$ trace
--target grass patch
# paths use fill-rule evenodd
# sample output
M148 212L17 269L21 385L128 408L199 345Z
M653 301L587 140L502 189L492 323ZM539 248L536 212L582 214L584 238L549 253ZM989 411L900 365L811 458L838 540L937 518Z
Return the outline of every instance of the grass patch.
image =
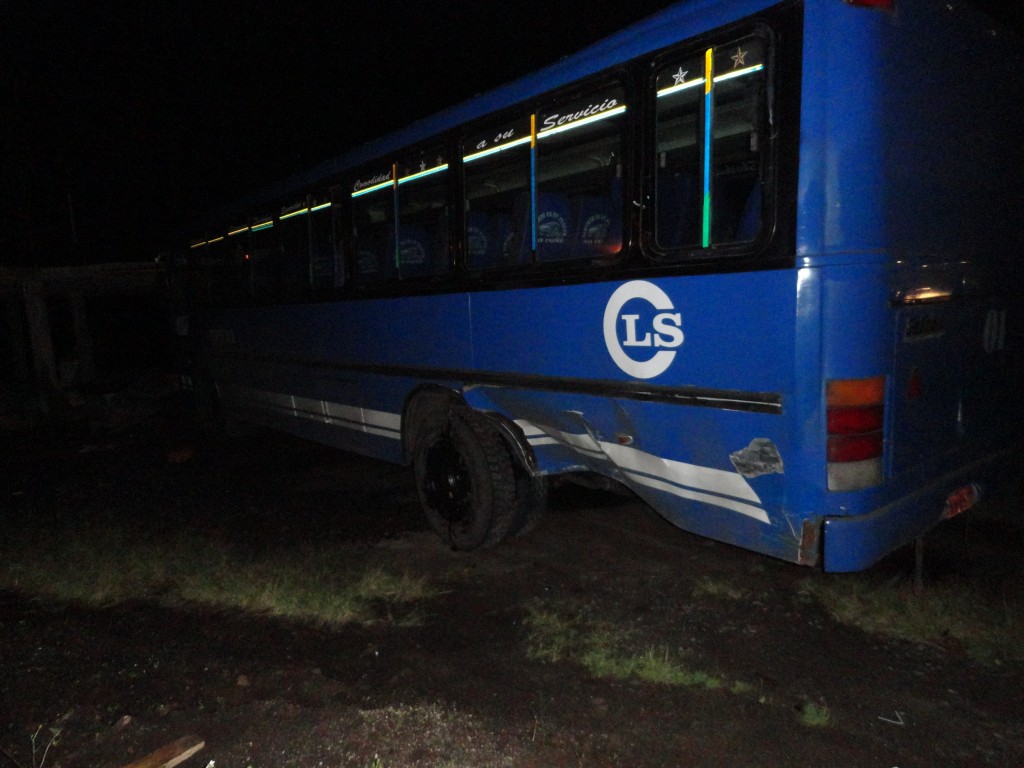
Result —
M193 530L162 536L128 525L119 528L95 526L48 537L38 536L0 544L0 588L94 605L108 605L130 600L150 600L169 607L192 603L222 609L231 609L330 624L385 621L406 624L417 622L414 604L438 593L425 578L395 571L325 546L286 548L264 556L245 556Z
M736 601L746 597L746 592L725 579L703 576L696 580L691 592L693 598L709 597Z
M30 736L31 752L31 762L27 764L22 763L4 749L0 748L0 755L16 768L44 768L51 749L59 744L62 731L61 727L51 727L47 728L48 735L43 733L44 725L38 725L34 733Z
M570 661L581 665L596 677L640 680L667 685L716 689L728 685L723 679L704 671L692 669L685 664L682 655L665 648L648 647L639 649L632 633L604 622L588 619L583 612L552 607L540 601L527 603L524 621L528 656L533 659L549 662Z
M822 728L829 727L833 721L833 717L830 708L823 702L819 703L811 701L806 701L798 708L799 716L799 722L808 727Z
M869 573L837 576L817 576L806 579L800 584L800 594L817 602L836 620L865 630L919 643L948 645L949 637L960 643L972 658L987 663L1024 662L1024 622L1020 619L1024 607L1005 598L994 600L985 596L972 584L963 580L954 580L928 585L922 594L915 594L905 579L882 581Z

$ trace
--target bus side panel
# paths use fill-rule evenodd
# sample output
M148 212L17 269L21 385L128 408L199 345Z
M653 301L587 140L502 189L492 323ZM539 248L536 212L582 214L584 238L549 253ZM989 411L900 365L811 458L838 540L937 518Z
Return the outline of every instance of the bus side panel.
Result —
M212 317L206 330L208 366L227 408L245 418L333 445L391 461L401 461L401 413L408 394L423 380L446 382L451 371L468 369L471 365L467 296L455 294L412 298L380 299L373 302L354 301L238 310Z
M788 505L787 489L802 482L787 469L807 466L791 436L796 279L793 269L714 276L659 279L653 291L647 281L613 282L555 288L473 294L472 320L477 369L493 373L536 372L503 386L491 385L466 393L473 406L502 413L519 424L536 454L540 471L551 473L589 469L625 483L674 524L697 533L792 561L814 560L814 544L804 542L803 519ZM646 363L665 353L662 372L646 378L622 370L620 361ZM673 402L667 390L708 398L699 404ZM763 395L775 398L777 409L741 401ZM571 390L579 376L584 376L587 393L557 391L561 386ZM625 394L646 386L658 392L650 398Z
M475 367L479 370L515 374L524 372L551 377L571 377L615 384L700 388L784 394L791 388L793 373L796 271L774 270L546 287L540 290L529 289L475 293L471 296ZM674 355L662 372L649 377L632 376L616 364L609 347L616 344L632 361L645 362L664 351ZM606 310L619 289L616 303L621 303L620 311L609 319L614 338L605 335ZM669 303L664 309L652 305L649 284L665 295ZM671 324L682 331L677 338L663 330ZM666 314L659 333L657 315Z

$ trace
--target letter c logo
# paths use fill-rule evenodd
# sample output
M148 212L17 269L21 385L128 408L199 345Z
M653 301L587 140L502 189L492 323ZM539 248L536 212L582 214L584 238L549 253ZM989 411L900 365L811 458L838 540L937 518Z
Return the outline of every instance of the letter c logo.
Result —
M647 281L632 281L622 285L612 293L606 306L603 319L603 331L606 347L612 359L621 370L634 378L647 379L655 377L665 372L675 359L677 348L683 344L684 336L681 326L681 315L674 312L672 301L662 289ZM660 310L651 321L651 330L640 333L636 327L640 319L640 314L621 314L625 305L635 299L645 301L656 310ZM637 360L627 354L624 347L662 348L648 359ZM625 323L625 339L620 342L618 325L620 319Z

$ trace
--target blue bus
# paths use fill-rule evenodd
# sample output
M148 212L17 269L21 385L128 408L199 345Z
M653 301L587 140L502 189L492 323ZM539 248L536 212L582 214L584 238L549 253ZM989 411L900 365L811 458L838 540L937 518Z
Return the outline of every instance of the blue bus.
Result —
M192 242L174 278L189 306L178 322L194 356L188 379L199 400L226 414L384 460L412 466L425 514L442 539L458 550L488 546L529 529L543 509L549 482L560 477L625 486L679 528L792 562L838 571L860 570L972 505L1018 467L1021 448L1024 143L1016 120L1024 109L1024 59L1019 39L958 0L692 0L671 7L556 64L362 146L264 192Z

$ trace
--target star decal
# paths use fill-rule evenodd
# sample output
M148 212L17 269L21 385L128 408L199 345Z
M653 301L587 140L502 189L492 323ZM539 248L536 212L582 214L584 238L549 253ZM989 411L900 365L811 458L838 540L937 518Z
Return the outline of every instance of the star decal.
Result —
M735 68L745 64L745 58L748 52L743 50L738 46L736 53L731 56Z
M670 76L674 79L674 85L679 85L683 83L689 71L685 71L680 67L678 71Z

